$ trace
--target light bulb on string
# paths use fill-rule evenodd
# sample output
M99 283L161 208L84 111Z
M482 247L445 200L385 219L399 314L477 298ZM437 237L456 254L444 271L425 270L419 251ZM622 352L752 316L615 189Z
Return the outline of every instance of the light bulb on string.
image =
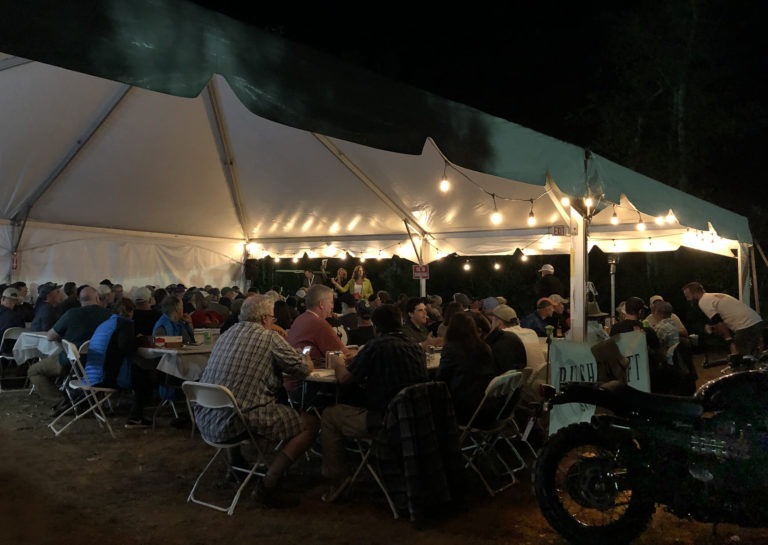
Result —
M671 211L667 214L666 218L666 222L669 224L670 224L674 223L676 219L673 213Z
M521 249L521 261L525 262L528 261L528 257Z
M439 183L439 190L444 193L448 192L450 190L451 186L450 182L447 178L447 171L448 163L446 160L444 163L444 171L443 176Z
M613 207L613 213L610 221L612 225L618 225L619 223L619 219L617 214L615 204Z
M646 230L646 225L642 218L642 217L639 211L637 211L638 215L638 222L636 226L636 229L641 232Z
M533 199L531 199L531 208L528 217L527 222L528 226L534 226L536 223L536 219L533 208Z
M503 218L502 214L497 210L496 195L492 192L493 207L493 211L490 217L491 224L498 225L502 222Z
M463 266L463 268L466 272L467 271L471 270L471 266L469 261L466 261Z
M567 196L563 196L565 197L562 197L560 203L561 201L562 206L567 207L571 206L570 205L570 200Z
M498 270L497 271L501 269L501 267L500 263L496 262L493 265L494 270Z

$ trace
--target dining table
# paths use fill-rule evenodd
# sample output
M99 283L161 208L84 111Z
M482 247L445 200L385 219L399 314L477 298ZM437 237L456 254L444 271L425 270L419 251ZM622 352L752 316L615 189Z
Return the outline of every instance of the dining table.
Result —
M47 332L41 331L37 332L31 331L25 331L20 334L12 349L14 360L20 364L36 358L44 358L59 353L62 349L61 343L57 341L52 341L47 338Z
M207 364L213 345L203 344L199 345L185 345L179 348L138 347L138 355L145 360L154 360L159 358L156 368L159 371L182 380L199 380Z

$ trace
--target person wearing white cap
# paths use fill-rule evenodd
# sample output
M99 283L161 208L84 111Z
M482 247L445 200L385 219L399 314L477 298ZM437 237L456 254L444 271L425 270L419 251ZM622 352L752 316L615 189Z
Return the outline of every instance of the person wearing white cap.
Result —
M555 276L555 270L553 265L549 264L545 264L537 271L540 273L540 277L536 282L534 286L534 291L536 295L536 299L546 298L553 294L557 294L561 296L565 296L565 290L562 282L559 278Z
M133 294L133 300L135 307L133 314L134 327L137 335L152 336L154 325L162 315L161 312L153 308L155 304L153 293L147 286L137 288Z
M650 297L649 302L650 313L646 318L650 326L655 328L658 323L663 319L662 315L658 312L656 303L665 301L663 297L659 295L654 295ZM679 335L687 337L688 333L686 328L679 317L673 311L670 318L677 328Z
M7 287L2 293L2 297L0 300L0 335L1 337L7 328L14 327L20 327L24 328L25 324L23 315L15 310L16 305L19 300L19 294L17 289L13 287ZM4 345L1 349L4 353L8 351Z

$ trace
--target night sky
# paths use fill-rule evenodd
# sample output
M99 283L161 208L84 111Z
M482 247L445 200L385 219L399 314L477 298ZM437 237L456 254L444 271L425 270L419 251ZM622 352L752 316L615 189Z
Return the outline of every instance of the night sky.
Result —
M463 5L452 11L444 6L431 17L373 7L367 16L330 3L303 13L302 21L284 20L266 22L259 12L244 3L200 0L202 4L285 38L308 45L349 62L590 150L670 184L664 176L647 168L647 157L665 150L645 150L646 162L633 163L609 149L601 149L613 136L606 132L603 105L613 101L613 90L623 86L624 110L630 118L642 105L642 96L635 101L626 79L637 62L639 81L658 78L661 86L670 75L663 63L676 57L685 43L686 21L694 6L702 31L694 37L692 70L706 74L689 85L689 97L704 97L716 106L718 118L706 119L714 107L696 103L699 113L689 113L687 131L708 147L698 150L707 162L694 173L694 194L758 221L762 205L754 200L754 187L762 183L761 161L768 138L768 45L763 25L768 18L768 2L729 0L696 0L649 7L646 2L609 2L604 0L515 2L473 13ZM636 45L621 37L621 33L632 32ZM625 65L620 47L627 48Z

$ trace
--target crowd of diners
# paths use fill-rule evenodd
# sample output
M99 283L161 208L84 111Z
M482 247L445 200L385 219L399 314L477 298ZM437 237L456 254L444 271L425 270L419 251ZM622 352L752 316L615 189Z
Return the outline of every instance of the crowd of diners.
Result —
M541 267L535 289L538 298L534 309L520 317L502 296L471 297L459 291L444 301L441 296L414 297L401 294L395 299L385 290L375 290L362 265L357 265L350 276L341 267L331 279L323 268L320 275L305 270L300 290L288 297L273 289L263 293L231 287L140 286L127 293L107 279L94 286L50 282L39 286L33 303L23 282L1 286L0 329L18 326L45 333L51 341L65 339L77 345L91 340L84 364L90 381L133 393L133 401L125 427L140 428L150 425L144 414L159 382L153 363L136 356L143 337L173 335L193 344L195 328L218 328L220 333L200 380L228 387L236 396L253 431L282 445L253 494L257 502L270 507L285 507L294 503L280 493L280 481L292 464L318 441L322 442L322 473L329 483L322 499L334 502L351 479L345 459L344 438L373 437L381 427L389 403L404 387L432 380L448 384L457 423L466 423L477 407L490 380L506 371L542 365L541 339L568 335L570 321L564 289L551 264ZM687 338L686 328L661 296L652 296L647 307L642 299L632 296L621 303L618 319L606 336L636 330L645 330L656 391L678 386L673 371L678 345ZM708 294L695 281L683 289L687 299L698 304L711 320L711 328L731 341L735 352L753 353L764 322L747 306L724 294ZM62 393L61 382L68 374L68 360L60 353L29 364L28 375L37 396L51 403L53 414L58 414L72 403ZM195 422L202 432L220 441L235 439L244 431L217 409L198 411ZM304 381L312 370L330 363L340 392L334 402L322 401ZM431 373L426 369L427 353L440 351L438 368ZM244 467L244 453L230 448L230 466ZM231 470L226 478L237 481L243 473Z

